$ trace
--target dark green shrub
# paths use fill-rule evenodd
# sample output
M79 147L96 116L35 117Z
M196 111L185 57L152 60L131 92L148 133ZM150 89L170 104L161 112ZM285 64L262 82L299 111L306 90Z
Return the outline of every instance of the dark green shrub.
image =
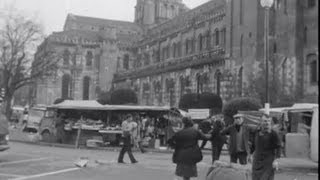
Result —
M137 96L135 92L133 90L129 89L119 89L112 92L111 91L110 104L118 105L125 104L137 104Z
M57 104L61 103L66 100L73 100L73 98L64 98L66 99L62 98L57 98L53 103L53 104Z
M181 97L179 104L179 108L184 110L191 109L202 109L206 108L210 109L215 112L221 112L222 108L222 101L221 97L215 94L206 92L205 93L199 94L199 95L195 93L186 94Z
M239 111L249 111L260 110L258 109L262 108L261 103L257 99L245 97L239 97L241 98L236 98L231 100L223 106L223 113L225 117L226 124L230 124L233 123L233 116Z
M99 93L98 97L97 102L103 105L107 104L111 104L110 101L111 97L111 93L109 92L103 91Z

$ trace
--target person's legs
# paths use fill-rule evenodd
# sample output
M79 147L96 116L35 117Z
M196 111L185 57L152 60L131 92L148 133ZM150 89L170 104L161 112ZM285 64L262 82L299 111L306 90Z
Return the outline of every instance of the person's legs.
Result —
M200 148L203 149L205 146L207 142L207 140L203 140Z
M246 165L247 163L247 153L245 152L238 152L238 156L240 164L242 165Z
M190 180L190 177L183 177L183 180Z
M123 162L124 155L126 151L126 147L124 146L123 146L119 154L118 159L118 163L123 163L124 161Z
M230 154L230 162L233 163L237 163L237 156L238 158L237 153L232 153L234 154Z
M217 156L218 154L217 150L218 150L215 144L214 146L213 144L212 149L212 164L214 164L214 161L217 160Z
M137 163L137 161L134 157L132 153L131 146L128 146L127 148L127 152L130 159L131 163Z

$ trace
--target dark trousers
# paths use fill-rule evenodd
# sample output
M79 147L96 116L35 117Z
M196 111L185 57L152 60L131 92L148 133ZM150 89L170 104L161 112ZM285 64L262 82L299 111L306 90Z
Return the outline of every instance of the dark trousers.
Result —
M239 162L242 166L243 165L247 164L247 152L239 152L231 154L230 155L230 159L231 163L237 163L237 161L239 158Z
M118 161L119 162L123 162L123 159L126 152L127 152L131 162L134 163L132 162L136 162L136 160L133 155L132 153L131 146L132 146L131 144L131 140L130 136L126 137L123 137L123 146L119 154Z
M219 160L223 145L223 143L219 144L212 144L212 164L213 164L215 160Z
M203 149L205 146L207 142L207 140L203 140L200 148Z

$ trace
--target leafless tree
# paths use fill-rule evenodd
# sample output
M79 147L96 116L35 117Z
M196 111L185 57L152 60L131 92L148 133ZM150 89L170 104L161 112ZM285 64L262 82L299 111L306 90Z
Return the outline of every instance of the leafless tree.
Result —
M43 40L42 26L31 19L25 16L12 13L1 17L0 18L4 25L0 29L0 72L1 88L5 89L5 94L3 100L5 104L5 111L8 118L11 114L11 102L16 90L33 82L35 79L51 75L57 67L58 58L55 58L55 52L51 51L46 51L40 55L34 56L34 53L38 44Z

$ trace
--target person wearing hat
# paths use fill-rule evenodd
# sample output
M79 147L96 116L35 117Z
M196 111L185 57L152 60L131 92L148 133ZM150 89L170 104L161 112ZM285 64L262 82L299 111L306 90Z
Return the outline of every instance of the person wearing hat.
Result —
M221 114L219 114L214 117L212 117L213 124L213 128L210 132L211 136L210 142L211 140L212 150L212 163L213 165L216 160L219 160L223 145L225 144L226 140L227 139L225 135L221 135L220 132L225 126L223 119L223 115Z
M229 144L229 149L230 159L231 163L236 163L239 159L239 163L243 165L247 164L247 161L252 159L246 159L248 158L250 154L249 139L250 132L254 132L256 130L257 126L252 125L244 124L244 115L242 114L237 114L233 116L234 120L234 123L221 131L220 134L223 135L229 134L230 135Z

